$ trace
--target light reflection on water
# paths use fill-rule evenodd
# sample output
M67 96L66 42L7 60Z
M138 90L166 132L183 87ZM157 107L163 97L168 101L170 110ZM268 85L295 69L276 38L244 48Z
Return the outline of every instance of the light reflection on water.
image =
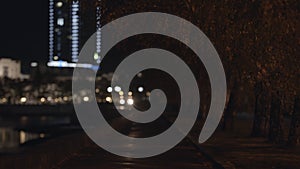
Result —
M22 126L35 125L54 125L65 124L69 124L71 122L69 117L57 117L45 116L35 117L21 116L23 117L19 118L18 124Z
M31 133L26 132L21 130L22 131L17 131L12 128L0 128L0 150L7 149L15 148L19 147L19 145L27 142L28 141L40 138L40 136L39 134Z
M28 142L29 141L38 139L42 139L46 137L51 137L50 133L46 133L42 132L42 129L62 125L67 125L71 123L71 119L67 117L55 117L47 116L33 117L23 116L21 117L12 119L10 118L0 118L0 152L8 152L12 150L17 150L20 146L21 145Z

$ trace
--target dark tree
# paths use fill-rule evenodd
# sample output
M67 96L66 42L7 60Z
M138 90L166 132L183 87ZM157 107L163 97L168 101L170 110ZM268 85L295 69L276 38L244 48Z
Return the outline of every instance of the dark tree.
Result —
M258 82L255 86L255 101L254 118L253 123L252 134L251 135L255 137L262 136L266 136L268 127L269 116L268 111L269 104L268 99L268 90L263 87L263 83L262 82Z
M291 122L290 130L289 132L288 145L293 146L300 144L300 97L298 96L295 100L294 108L292 117Z
M281 109L281 101L279 95L276 95L272 97L271 108L270 118L269 137L269 141L273 142L274 143L283 144L284 142L284 138L283 123L283 115Z
M228 103L226 108L224 112L223 121L223 130L231 129L231 131L234 127L234 119L236 108L237 96L236 91L237 93L237 88L236 83L235 83L229 93Z

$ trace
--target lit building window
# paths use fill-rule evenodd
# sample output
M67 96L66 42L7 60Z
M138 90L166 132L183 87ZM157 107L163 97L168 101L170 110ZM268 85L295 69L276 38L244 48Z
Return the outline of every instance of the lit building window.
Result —
M64 18L58 18L57 21L57 25L62 26L64 25Z
M63 2L57 2L56 5L58 7L62 7L63 6Z
M37 67L38 65L38 63L36 62L32 62L31 65L31 67Z
M54 60L58 60L60 58L58 56L54 56Z

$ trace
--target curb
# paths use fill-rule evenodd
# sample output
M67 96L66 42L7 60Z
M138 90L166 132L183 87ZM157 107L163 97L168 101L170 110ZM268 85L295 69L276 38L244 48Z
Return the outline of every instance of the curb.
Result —
M218 162L207 153L205 151L198 143L199 142L195 142L190 135L189 133L186 137L198 150L202 153L204 157L208 159L213 165L214 168L217 169L225 169L224 166L220 165L222 164Z
M194 140L192 136L191 137L190 133L185 137L203 154L203 155L206 159L212 163L214 168L217 169L226 169L222 164L218 162L207 153L205 151L198 143L198 142ZM166 117L165 116L161 116L170 124L173 124L173 122Z

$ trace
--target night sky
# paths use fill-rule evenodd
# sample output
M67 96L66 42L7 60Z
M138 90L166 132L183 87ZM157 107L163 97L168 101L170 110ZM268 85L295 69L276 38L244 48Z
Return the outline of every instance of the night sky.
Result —
M0 6L0 17L1 21L0 32L0 57L8 57L22 60L24 64L28 63L35 60L38 61L46 61L48 57L48 0L16 0L12 1L10 0L8 1L3 1Z

